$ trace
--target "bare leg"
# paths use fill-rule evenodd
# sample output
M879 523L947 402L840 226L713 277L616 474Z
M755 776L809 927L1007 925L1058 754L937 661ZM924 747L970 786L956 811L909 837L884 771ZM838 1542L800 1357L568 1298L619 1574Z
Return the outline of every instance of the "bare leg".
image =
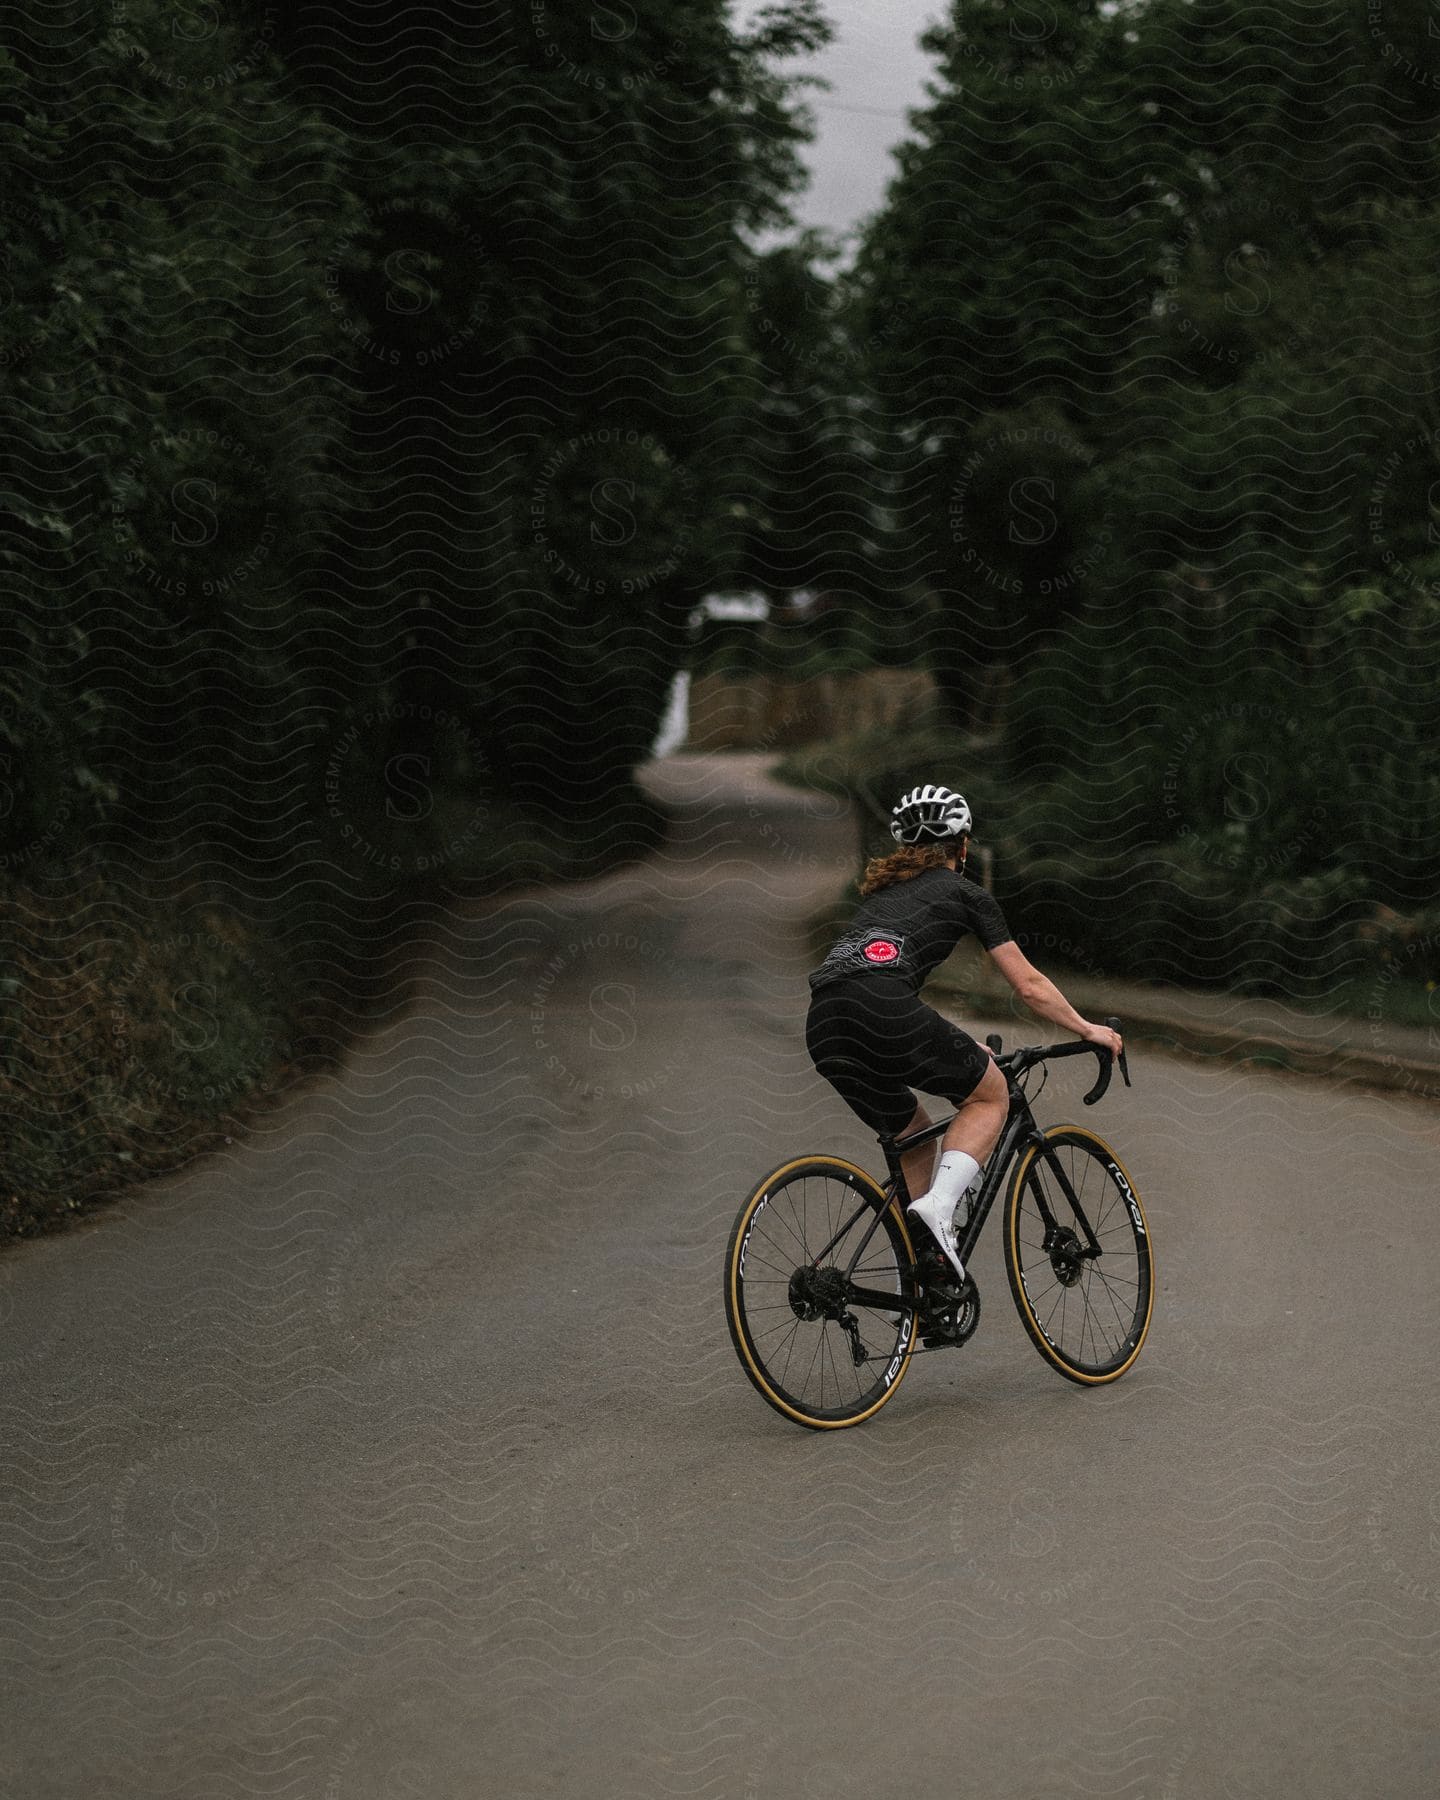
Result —
M1008 1089L1004 1077L992 1062L972 1093L960 1106L943 1139L943 1151L964 1151L983 1165L998 1140L1008 1112ZM912 1184L912 1196L917 1193Z
M961 1189L972 1179L976 1164L982 1164L995 1146L1008 1109L1008 1089L1004 1078L991 1062L970 1096L958 1106L956 1115L944 1134L942 1158L929 1190L912 1201L914 1212L951 1264L957 1278L965 1274L951 1228L952 1217L961 1198ZM956 1155L947 1169L944 1157L953 1151Z

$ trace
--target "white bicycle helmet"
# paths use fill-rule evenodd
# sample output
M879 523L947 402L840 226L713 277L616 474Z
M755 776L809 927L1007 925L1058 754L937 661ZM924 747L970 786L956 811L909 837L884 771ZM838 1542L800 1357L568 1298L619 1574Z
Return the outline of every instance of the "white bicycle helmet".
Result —
M890 833L899 844L910 846L930 842L940 842L970 834L972 827L972 812L963 796L941 785L927 784L915 788L905 795L893 809Z

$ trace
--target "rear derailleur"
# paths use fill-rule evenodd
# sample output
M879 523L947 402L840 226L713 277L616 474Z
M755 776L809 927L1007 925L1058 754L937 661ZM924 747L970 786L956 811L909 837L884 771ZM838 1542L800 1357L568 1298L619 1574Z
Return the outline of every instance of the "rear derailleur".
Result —
M822 1317L836 1321L846 1333L852 1361L857 1368L871 1360L871 1355L860 1336L859 1322L845 1303L846 1279L839 1269L832 1266L820 1269L803 1264L793 1271L789 1285L789 1306L797 1318L810 1323Z

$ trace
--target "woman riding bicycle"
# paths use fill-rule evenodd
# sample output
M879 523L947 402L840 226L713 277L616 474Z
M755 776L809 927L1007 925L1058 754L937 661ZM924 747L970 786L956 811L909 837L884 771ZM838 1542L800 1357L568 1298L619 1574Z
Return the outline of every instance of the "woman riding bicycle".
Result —
M1020 952L993 897L963 875L973 819L963 795L929 783L907 793L893 810L891 832L901 849L869 862L860 886L862 903L822 964L809 977L812 994L805 1039L815 1066L871 1131L897 1137L931 1124L912 1088L939 1095L957 1107L931 1180L933 1149L923 1145L903 1158L906 1184L915 1198L907 1210L924 1224L964 1283L951 1223L956 1207L994 1147L1008 1114L1008 1085L982 1045L921 1001L920 988L966 933L972 931L1030 1012L1118 1055L1124 1046L1118 1033L1081 1017L1053 984Z

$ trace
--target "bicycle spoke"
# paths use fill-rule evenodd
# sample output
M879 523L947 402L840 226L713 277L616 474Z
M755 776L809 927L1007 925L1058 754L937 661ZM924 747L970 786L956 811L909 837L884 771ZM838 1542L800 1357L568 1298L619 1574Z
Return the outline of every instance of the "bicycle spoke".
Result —
M1102 1283L1102 1291L1111 1308L1112 1317L1120 1329L1120 1336L1116 1337L1116 1343L1120 1343L1121 1337L1125 1336L1125 1317L1121 1312L1120 1307L1116 1307L1111 1291ZM1085 1305L1089 1306L1089 1284L1085 1292ZM1094 1306L1094 1318L1100 1318L1100 1309Z
M749 1268L757 1266L761 1268L775 1270L777 1279L788 1282L790 1274L795 1266L793 1260L786 1262L778 1262L755 1256L752 1243L752 1249L747 1260L747 1279L749 1279Z
M793 1267L794 1255L774 1240L757 1219L752 1235L752 1243L756 1237L771 1247L779 1258L787 1259ZM806 1256L805 1245L797 1241L797 1245L802 1261Z

